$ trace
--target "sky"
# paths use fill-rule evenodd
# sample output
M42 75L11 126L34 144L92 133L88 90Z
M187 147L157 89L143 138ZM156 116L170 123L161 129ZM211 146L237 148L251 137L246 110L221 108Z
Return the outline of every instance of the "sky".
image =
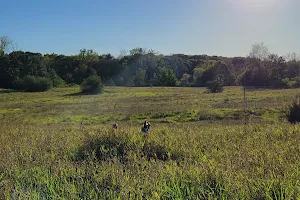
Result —
M300 11L300 0L154 0L148 1L144 0L53 0L49 1L33 0L2 0L0 6L0 36L8 36L15 42L18 50L46 53L53 53L70 55L79 53L80 48L92 49L99 53L110 53L117 56L123 50L128 50L138 47L154 50L163 54L183 53L188 54L201 54L225 56L245 56L250 52L252 44L263 42L269 47L270 52L282 55L293 52L300 53Z

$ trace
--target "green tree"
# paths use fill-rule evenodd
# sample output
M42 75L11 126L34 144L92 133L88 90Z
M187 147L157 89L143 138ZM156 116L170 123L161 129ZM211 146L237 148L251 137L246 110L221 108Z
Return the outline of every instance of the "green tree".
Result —
M207 60L209 61L205 61L200 67L194 69L194 81L195 85L201 87L205 86L206 82L209 81L213 81L215 79L214 68L216 61L211 60Z
M135 79L134 77L134 82L135 86L142 86L146 83L144 83L145 79L146 71L141 68L138 68L136 72Z
M48 76L49 78L52 82L53 87L62 87L66 86L66 84L64 80L60 77L57 74L54 69L49 69Z
M158 69L157 76L157 81L158 85L165 86L175 86L177 85L177 81L178 81L176 76L173 70L169 68L165 67L162 67Z
M143 55L147 53L147 50L143 48L137 47L131 50L130 51L130 55L134 56L135 55Z
M160 63L161 66L167 66L171 68L174 72L179 80L182 76L184 73L191 72L190 70L192 63L187 55L177 54L177 55L165 56L162 57Z
M11 83L12 77L10 77L8 73L9 63L8 55L2 54L4 55L0 55L0 88L7 88L11 87Z
M13 41L7 36L0 36L0 55L8 52L9 51L13 50Z
M98 61L99 59L99 55L94 50L90 49L81 49L79 55L78 53L78 57L80 61L80 62L86 64L93 61Z
M284 79L286 76L286 68L287 70L286 64L284 58L275 54L270 54L267 61L265 61L265 67L266 67L268 71L268 75L269 85L277 87L281 87L283 86L282 79Z
M243 76L241 77L241 81L243 85L262 86L268 86L270 83L268 79L268 74L269 72L265 64L266 64L270 54L267 46L263 43L258 43L260 44L253 44L251 50L247 59L246 60L246 68L243 73Z
M292 61L289 61L286 63L287 67L287 75L289 78L293 78L299 76L300 76L300 61L294 60L290 60Z
M34 76L47 77L48 73L46 66L45 67L43 57L41 54L37 53L26 52L20 51L15 51L3 56L4 60L2 60L2 66L1 72L3 77L5 77L5 81L4 83L5 87L9 88L13 88L15 87L17 82L18 82L26 76L29 75ZM5 64L3 64L4 61Z

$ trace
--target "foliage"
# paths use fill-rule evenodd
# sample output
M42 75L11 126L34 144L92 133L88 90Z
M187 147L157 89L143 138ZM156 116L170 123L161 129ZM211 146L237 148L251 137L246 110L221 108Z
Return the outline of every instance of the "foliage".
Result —
M113 79L109 78L111 79L106 80L105 84L103 85L108 86L116 86L116 85Z
M246 60L246 64L247 68L242 73L241 77L241 81L242 85L250 86L263 87L269 86L278 88L287 86L285 85L287 84L282 82L282 79L288 77L291 72L295 74L290 77L296 77L298 73L295 66L299 66L300 62L292 64L290 62L286 62L284 58L275 54L270 54L267 48L263 43L254 45L249 57Z
M19 87L23 89L28 92L43 92L48 90L52 88L52 81L47 78L43 77L35 76L25 76L21 81Z
M55 77L51 77L51 79L53 83L53 87L62 87L66 86L66 84L64 80L60 77L57 75L53 76Z
M113 83L118 86L149 86L153 85L160 86L190 86L205 87L206 82L216 80L221 84L226 86L241 85L260 87L272 87L276 88L299 87L297 83L291 86L291 82L287 84L287 77L291 81L300 75L300 60L295 53L284 57L282 56L270 53L267 46L263 43L253 45L248 57L236 57L232 58L217 56L176 54L170 55L163 55L151 50L138 47L131 50L125 54L116 58L110 54L106 54L100 55L92 49L81 49L77 55L69 55L47 54L43 55L38 53L19 51L11 51L14 43L7 37L0 37L0 79L0 88L15 88L17 83L27 75L33 76L50 77L53 82L54 87L60 87L60 85L64 85L63 81L68 85L80 84L88 77L95 75L99 76L104 83ZM184 74L189 74L192 78L188 80L183 80ZM176 82L181 79L180 83Z
M178 81L175 74L172 69L165 67L163 67L158 69L157 78L157 85L166 86L175 86L177 85L177 81Z
M297 81L293 79L285 78L281 80L283 81L282 82L281 85L285 88L292 88L297 87Z
M138 68L136 72L135 79L134 77L134 82L135 86L143 86L145 83L145 79L146 71L141 68Z
M66 86L66 82L60 77L57 74L54 69L50 69L48 75L52 82L53 87L62 87Z
M214 61L206 61L200 66L202 67L196 68L194 70L194 77L195 85L198 86L205 86L205 85L207 81L211 81L215 79L215 76L213 72L213 67L214 67L216 62Z
M0 36L0 56L4 54L5 52L13 50L13 41L7 36Z
M289 107L287 113L287 120L291 123L296 124L294 123L299 123L300 121L300 96L298 95L294 101Z
M84 93L92 93L97 94L95 93L100 93L102 92L104 87L103 86L102 81L101 83L101 78L95 75L90 77L89 77L84 80L81 85L81 91Z
M206 86L206 82L211 81L217 80L220 84L229 86L234 84L234 79L232 69L230 69L227 63L220 61L214 61L208 60L210 61L206 61L198 67L194 69L194 76L195 86L199 86L201 87Z
M218 93L223 91L223 87L219 82L215 80L216 81L207 81L206 83L207 91L211 93Z

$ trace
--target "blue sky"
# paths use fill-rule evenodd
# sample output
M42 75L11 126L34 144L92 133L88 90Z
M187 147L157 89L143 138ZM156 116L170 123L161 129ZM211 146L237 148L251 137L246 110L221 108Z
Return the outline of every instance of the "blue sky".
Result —
M290 52L300 53L300 11L300 0L153 0L149 1L135 0L112 0L108 1L100 0L53 0L49 1L33 0L10 0L1 2L0 23L0 36L7 35L17 44L17 48L26 51L48 53L77 54L81 48L89 48L101 53L111 53L117 56L121 50L129 50L135 47L141 47L154 50L164 54L178 53L232 56L244 56L248 54L253 43L263 42L268 45L271 52L282 54Z

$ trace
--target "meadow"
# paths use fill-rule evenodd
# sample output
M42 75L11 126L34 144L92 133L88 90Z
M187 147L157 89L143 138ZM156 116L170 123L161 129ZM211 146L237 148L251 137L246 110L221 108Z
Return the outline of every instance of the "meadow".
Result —
M222 93L214 94L206 93L204 88L185 88L151 87L147 88L105 87L104 93L96 95L80 95L78 87L60 88L41 93L28 93L0 90L0 199L300 199L300 126L289 124L284 117L286 107L293 101L295 95L299 94L300 89L270 90L247 90L247 113L243 109L243 89L239 87L226 87ZM140 129L145 119L151 122L151 131L148 135L141 134ZM112 123L119 123L118 130L112 129Z

